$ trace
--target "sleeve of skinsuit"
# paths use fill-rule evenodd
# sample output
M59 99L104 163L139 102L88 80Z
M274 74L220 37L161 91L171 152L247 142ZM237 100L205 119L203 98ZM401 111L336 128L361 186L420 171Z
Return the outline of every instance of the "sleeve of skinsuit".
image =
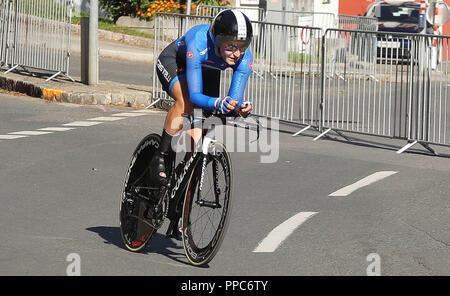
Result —
M202 64L202 60L205 55L200 54L207 46L207 39L198 37L200 34L194 34L197 32L193 32L185 36L186 47L186 77L190 99L191 103L203 109L212 110L216 109L214 105L217 99L203 94Z
M248 79L251 73L253 64L253 59L249 49L247 49L242 59L234 71L233 75L232 80L228 94L232 99L238 101L241 106L243 102L244 93Z

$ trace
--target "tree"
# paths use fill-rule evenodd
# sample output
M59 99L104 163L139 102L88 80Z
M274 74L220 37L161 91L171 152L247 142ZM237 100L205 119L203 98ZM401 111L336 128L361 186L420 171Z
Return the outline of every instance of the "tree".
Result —
M148 6L151 1L149 0L99 0L99 6L105 10L107 16L111 18L115 22L122 16L135 16L137 12L137 9L143 6Z
M170 0L166 1L144 0L99 0L99 6L105 10L107 16L115 22L122 16L130 16L144 18L151 18L155 13L160 12L186 13L186 8L187 0ZM191 13L195 13L195 7L200 4L209 5L221 5L222 3L226 3L227 0L223 1L219 0L192 0Z

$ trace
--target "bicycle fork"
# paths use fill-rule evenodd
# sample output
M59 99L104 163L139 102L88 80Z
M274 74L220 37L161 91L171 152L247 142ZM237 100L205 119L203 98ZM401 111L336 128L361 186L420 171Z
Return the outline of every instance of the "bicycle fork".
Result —
M212 145L213 147L216 141L215 138L215 131L212 127L207 133L203 139L202 152L202 167L199 186L199 189L197 193L197 198L196 202L200 207L204 206L209 207L214 209L221 208L219 201L220 188L218 189L216 174L217 169L216 171L217 165L213 159L213 169L214 189L215 201L210 201L199 198L203 189L204 178L206 171L206 167L208 160L208 154Z

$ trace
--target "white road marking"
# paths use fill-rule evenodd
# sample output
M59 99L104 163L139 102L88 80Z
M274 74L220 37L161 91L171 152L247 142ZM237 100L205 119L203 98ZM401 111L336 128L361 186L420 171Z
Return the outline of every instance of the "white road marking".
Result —
M53 132L47 131L21 131L17 132L8 133L11 135L23 135L34 136L47 134L51 134Z
M295 230L297 228L303 223L316 214L318 212L300 212L287 220L272 230L259 244L254 250L253 252L274 252L288 236L292 234Z
M133 113L151 113L156 114L154 113L158 114L163 113L167 113L166 111L158 110L143 109L141 110L133 111Z
M123 119L125 119L125 117L95 117L97 118L92 118L87 120L98 121L115 121Z
M22 138L28 137L29 136L21 135L0 135L0 139L7 140Z
M48 131L58 132L61 131L67 131L72 130L77 128L71 127L49 127L45 128L42 128L37 130Z
M345 187L341 189L330 194L329 196L334 197L340 197L347 196L353 192L363 187L364 187L381 180L397 173L399 172L395 171L381 171L368 176L364 178L359 181Z
M39 239L56 240L73 240L73 238L64 237L48 236L43 236L33 235L28 236L31 238Z
M140 113L134 112L136 113L127 112L129 113L120 113L114 114L111 116L126 117L134 117L146 115L145 113Z
M103 122L99 122L91 121L92 122L86 121L74 121L76 122L66 123L68 124L63 124L63 126L70 126L87 127L97 125L102 123Z
M139 110L137 111L127 112L114 114L111 116L99 117L88 119L85 121L76 121L69 123L63 124L61 125L65 127L49 127L37 129L36 131L26 131L12 132L5 135L0 135L0 140L8 140L22 138L30 136L42 135L46 134L50 134L54 132L61 132L76 129L76 127L87 127L97 125L105 122L109 122L116 121L124 119L128 117L136 117L145 115L149 113L154 113L154 111L146 110ZM69 105L72 106L72 104Z

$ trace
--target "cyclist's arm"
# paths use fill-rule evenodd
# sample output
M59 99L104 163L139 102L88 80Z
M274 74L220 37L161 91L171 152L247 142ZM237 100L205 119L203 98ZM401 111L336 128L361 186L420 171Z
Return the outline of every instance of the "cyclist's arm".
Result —
M188 87L189 95L191 103L203 109L211 110L215 110L215 103L218 98L216 97L211 97L203 94L202 64L202 59L204 55L201 55L199 50L196 48L197 44L196 44L195 40L192 42L187 42L186 67L186 78Z
M239 106L243 104L243 100L245 88L246 88L247 82L252 70L253 58L251 54L249 49L247 49L242 59L235 69L233 75L232 80L228 94L228 96L237 101Z

